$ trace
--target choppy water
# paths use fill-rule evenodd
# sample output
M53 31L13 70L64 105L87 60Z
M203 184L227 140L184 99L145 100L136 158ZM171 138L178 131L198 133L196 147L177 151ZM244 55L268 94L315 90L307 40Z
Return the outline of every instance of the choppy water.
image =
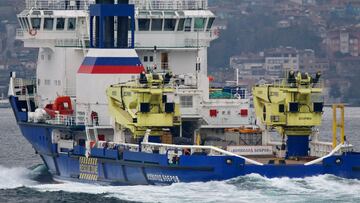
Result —
M0 202L281 202L360 202L360 181L344 179L328 175L298 179L280 178L268 179L255 174L226 181L217 181L205 183L192 183L188 184L180 183L169 186L103 186L69 182L61 183L39 181L35 178L38 174L28 168L42 162L32 148L20 134L10 109L0 109ZM346 108L346 133L350 142L356 145L360 145L360 108ZM331 110L327 109L324 116L324 124L321 128L322 138L331 139ZM46 173L39 176L46 176Z

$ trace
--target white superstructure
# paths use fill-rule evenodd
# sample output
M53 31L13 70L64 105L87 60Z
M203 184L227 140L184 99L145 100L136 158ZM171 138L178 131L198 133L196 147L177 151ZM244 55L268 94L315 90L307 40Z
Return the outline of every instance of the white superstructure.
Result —
M249 99L242 97L235 99L209 99L209 83L207 75L207 50L211 41L217 38L216 32L213 27L215 16L208 8L207 0L130 0L130 4L135 4L135 50L145 68L150 68L159 71L170 71L177 75L176 80L178 81L177 92L182 107L181 111L183 121L194 121L202 126L215 128L238 127L252 122ZM37 70L37 80L38 106L42 107L54 101L57 96L64 95L71 96L75 103L78 95L82 95L82 107L84 104L84 93L90 90L78 89L82 86L77 83L77 73L80 66L89 49L90 27L88 7L96 1L92 0L26 0L26 8L18 17L21 28L17 32L17 38L23 41L26 47L39 47ZM108 112L99 112L100 124L109 125ZM91 113L97 107L90 107L86 110L83 106L81 111L76 111L83 116ZM107 106L107 99L101 99L94 104L101 106ZM250 112L246 115L239 113L245 109ZM89 84L90 89L96 84L96 77L93 84ZM116 75L111 81L117 81ZM219 112L214 116L213 111ZM118 82L122 82L119 78Z

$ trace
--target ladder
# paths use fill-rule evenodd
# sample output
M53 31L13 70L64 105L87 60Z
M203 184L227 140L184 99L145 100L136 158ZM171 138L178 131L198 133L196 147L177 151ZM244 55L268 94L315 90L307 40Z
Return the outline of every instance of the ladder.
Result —
M332 108L333 110L333 140L332 145L334 149L337 145L338 129L339 127L340 129L340 143L343 144L346 140L345 134L344 109L344 105L342 104L333 104ZM340 111L340 123L338 120L337 115L339 109Z

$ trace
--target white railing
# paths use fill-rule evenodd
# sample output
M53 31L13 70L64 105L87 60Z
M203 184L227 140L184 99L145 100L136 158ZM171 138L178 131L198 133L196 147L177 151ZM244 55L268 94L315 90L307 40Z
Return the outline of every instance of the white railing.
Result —
M204 10L208 8L208 0L130 0L129 3L134 4L138 9L145 10ZM96 0L26 0L26 9L51 10L87 10L90 4L94 4ZM117 1L115 0L115 4Z
M208 154L209 155L216 155L223 156L225 155L238 157L245 160L246 162L257 165L264 165L261 163L256 161L230 152L216 147L210 146L189 145L181 145L163 144L157 143L143 142L141 143L142 151L148 152L152 152L154 150L158 150L160 154L161 153L166 153L166 151L171 150L179 149L184 150L190 150L190 154L192 154L196 152L204 152Z
M46 120L46 123L53 125L58 125L71 126L75 126L81 124L76 121L76 117L75 116L71 116L58 114L52 119L48 120Z
M138 9L143 10L204 10L208 8L208 1L206 0L130 0L129 3L131 4L135 4Z
M210 41L206 39L185 39L184 42L185 47L194 47L192 48L201 47L206 47L210 46Z
M55 44L56 47L78 47L82 48L83 46L82 40L80 39L56 39Z
M310 155L312 156L321 157L326 155L332 151L333 149L332 143L329 142L313 141L314 142L310 142Z
M139 146L138 144L122 143L113 143L116 144L118 146L122 147L126 150L132 151L135 152L139 152L140 147Z
M95 3L95 0L26 0L26 9L30 9L47 10L87 10L89 5Z
M320 163L321 162L325 159L334 155L338 153L340 153L346 151L351 151L353 147L352 145L346 144L340 144L337 146L330 152L326 155L312 161L306 163L303 165L307 166Z
M19 28L17 29L16 30L16 37L24 37L24 35L25 31L23 29Z
M66 89L65 87L64 94L64 95L71 96L76 96L76 88L74 87L69 88L71 87L67 87Z

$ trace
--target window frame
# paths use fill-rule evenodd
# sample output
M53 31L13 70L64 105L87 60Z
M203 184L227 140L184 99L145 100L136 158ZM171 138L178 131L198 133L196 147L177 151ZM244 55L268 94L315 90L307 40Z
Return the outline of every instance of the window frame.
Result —
M152 18L151 21L151 31L163 31L164 21L164 19L162 18ZM158 21L161 22L160 27L158 26L155 30L154 27L154 21Z
M149 31L150 29L151 20L147 18L139 18L138 20L137 18L138 27L138 31ZM140 26L140 21L145 21L143 22L147 21L147 24L145 24L145 27L143 27L144 28L146 29L142 29Z
M72 31L76 30L77 19L75 18L67 18L67 24L66 22L67 25L66 26L68 31ZM72 22L74 23L73 28L70 28L70 24L71 20L75 20Z
M194 31L202 31L204 30L206 25L206 20L208 20L204 17L196 17L198 18L194 18ZM197 27L200 20L202 21L202 26L198 27Z
M56 17L56 23L55 27L57 31L61 31L65 30L65 25L66 21L65 23L66 19L62 17L58 17L57 19ZM63 21L62 28L59 28L58 26L58 22L61 18Z
M177 19L173 18L165 18L163 23L164 31L175 31L177 22ZM167 22L168 22L171 21L173 27L172 27L169 29L168 25L167 27Z
M176 30L179 31L184 31L185 19L186 18L180 18L177 23L177 27Z
M54 23L55 19L53 18L45 17L44 20L43 26L43 30L50 31L54 30ZM51 29L47 29L45 26L45 25L47 21L48 20L52 20L52 27L51 25L52 28Z
M31 17L30 22L31 20L31 25L32 29L40 30L41 29L42 19L39 17ZM34 20L39 20L39 23L37 27L34 27L34 23L35 25Z
M214 23L215 19L215 17L209 17L208 20L206 27L206 31L210 31Z
M191 32L192 30L193 18L185 18L184 27L184 31L187 32ZM191 27L188 27L189 26Z

